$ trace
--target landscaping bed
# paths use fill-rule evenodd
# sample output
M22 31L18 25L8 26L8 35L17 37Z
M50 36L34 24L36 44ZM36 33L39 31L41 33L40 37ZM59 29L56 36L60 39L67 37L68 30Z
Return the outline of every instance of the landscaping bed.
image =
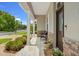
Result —
M62 51L58 48L54 48L52 51L52 55L55 56L63 56L63 55Z
M48 41L44 43L45 45L45 47L44 52L45 56L52 56L52 52L53 46L51 42Z
M5 50L9 52L16 52L22 49L26 44L26 42L27 36L23 35L22 37L18 37L13 41L9 41L5 46Z
M63 54L58 48L52 49L46 48L48 49L44 49L44 52L45 56L63 56Z
M52 49L44 49L44 52L45 56L52 56Z
M46 43L45 41L45 47L44 52L45 56L63 56L63 54L61 50L57 48L53 48L53 46L51 42L47 41Z
M6 36L7 37L3 36L5 37L0 37L0 47L1 51L0 49L0 55L5 56L5 55L9 56L12 55L13 56L14 55L19 51L26 45L27 39L27 35L25 34L24 34L17 36L15 35L11 37L10 38L8 34L8 37ZM13 39L14 37L14 41Z

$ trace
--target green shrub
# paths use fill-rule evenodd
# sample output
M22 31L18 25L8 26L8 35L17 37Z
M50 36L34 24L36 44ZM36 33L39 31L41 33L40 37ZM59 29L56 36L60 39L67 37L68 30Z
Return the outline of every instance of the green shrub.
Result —
M11 41L6 44L6 50L18 51L19 50L23 47L23 42L19 40L14 40L16 41Z
M26 38L24 37L20 37L16 38L16 42L17 41L19 40L23 42L23 44L26 44Z
M27 40L27 35L24 35L21 37L25 37Z
M52 52L53 56L63 56L63 53L57 48L52 50L54 51Z
M6 50L18 51L19 50L23 47L24 47L24 46L26 43L26 38L24 37L18 37L18 39L17 37L15 41L11 41L6 44Z

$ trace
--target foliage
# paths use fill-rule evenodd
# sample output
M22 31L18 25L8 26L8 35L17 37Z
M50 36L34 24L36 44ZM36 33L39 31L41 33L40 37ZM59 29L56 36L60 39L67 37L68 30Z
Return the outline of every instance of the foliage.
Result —
M8 42L12 39L9 38L2 38L4 39L0 39L0 44Z
M13 31L14 29L15 24L14 26L15 22L14 18L15 20L14 16L12 16L9 14L2 11L0 11L0 31Z
M22 22L21 22L17 20L15 20L15 17L3 11L0 11L0 31L15 31L21 29L26 29L26 25L23 25Z
M24 37L19 37L14 40L16 41L11 41L6 44L6 50L17 51L18 51L22 48L23 48L26 43L26 38Z
M21 42L22 40L23 44L26 44L26 37L19 37L15 39L17 40L16 41L20 40Z
M23 35L23 38L24 36L27 40L27 35Z
M53 53L52 51L53 56L63 56L63 53L57 48L53 49Z
M33 26L34 25L30 24L30 29L32 35L33 32Z
M30 30L32 34L33 32L33 24L30 24ZM35 21L35 33L37 33L37 23Z
M6 44L6 50L8 50L17 51L21 49L23 45L23 42L19 40L15 40L17 41L11 41Z

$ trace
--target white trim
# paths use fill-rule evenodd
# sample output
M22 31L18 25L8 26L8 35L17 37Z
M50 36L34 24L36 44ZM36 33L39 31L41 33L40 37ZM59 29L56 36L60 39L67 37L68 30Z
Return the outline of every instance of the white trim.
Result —
M33 20L35 18L30 9L27 3L28 2L18 2L20 6L25 12L26 13L28 13L32 18ZM28 12L29 10L29 14Z
M33 18L33 35L35 35L35 20Z
M31 44L30 43L30 15L28 14L27 26L27 45ZM29 14L29 11L28 12Z

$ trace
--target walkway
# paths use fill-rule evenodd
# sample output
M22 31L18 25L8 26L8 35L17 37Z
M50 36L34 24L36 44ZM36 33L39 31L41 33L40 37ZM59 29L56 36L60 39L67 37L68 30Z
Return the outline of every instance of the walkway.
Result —
M16 56L39 56L39 48L38 50L37 46L25 46L22 50L17 53Z
M27 46L26 46L20 51L15 55L18 56L44 56L44 51L43 50L44 48L43 41L40 40L40 38L35 39L37 38L34 39L34 37L32 41L31 39L31 45ZM32 46L32 44L33 44L33 45Z
M42 38L38 37L36 44L39 49L40 52L39 53L40 56L44 56L44 42L46 41L42 40L40 39Z

